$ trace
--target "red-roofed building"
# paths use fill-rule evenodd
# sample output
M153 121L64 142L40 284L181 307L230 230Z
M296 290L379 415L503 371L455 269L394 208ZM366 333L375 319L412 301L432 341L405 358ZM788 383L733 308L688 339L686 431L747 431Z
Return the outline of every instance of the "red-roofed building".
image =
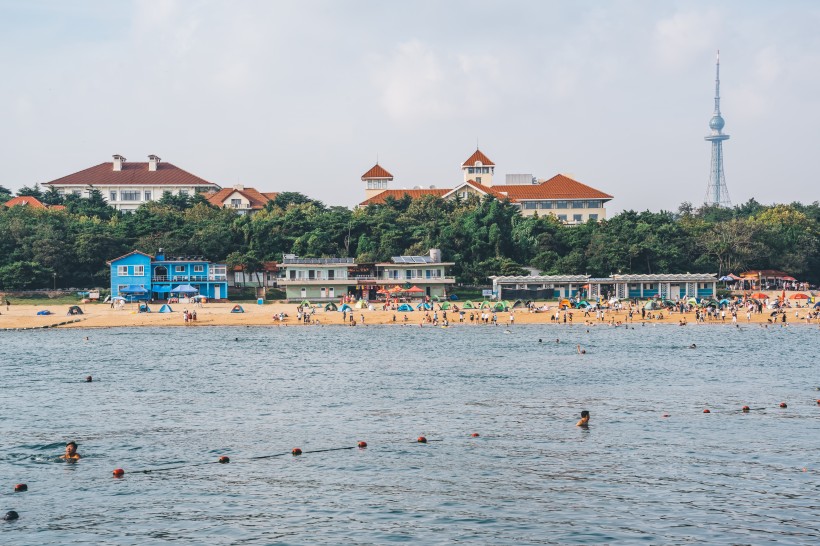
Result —
M393 180L393 176L377 164L361 178L368 182L366 198L359 206L377 205L384 204L388 198L401 199L406 196L416 199L424 196L431 195L445 199L466 199L473 195L483 196L488 195L500 200L508 200L520 209L522 216L552 214L566 224L579 224L591 220L601 220L606 218L605 205L613 196L579 182L566 175L559 174L549 179L536 181L531 175L507 175L515 180L533 180L532 184L493 184L495 164L478 149L462 164L463 182L452 188L422 188L417 186L412 189L388 189L388 182ZM379 185L369 183L376 180L380 181Z
M20 206L26 206L37 209L64 210L66 206L60 205L48 205L43 203L33 196L17 196L2 204L7 207Z
M272 201L277 197L278 193L271 192L267 193L260 192L254 188L246 187L242 185L235 185L231 188L224 188L217 192L207 196L208 202L217 207L233 209L240 214L246 214L250 215L260 210L264 209L268 202Z
M148 155L149 162L126 162L126 158L118 154L113 156L113 161L100 164L42 184L46 188L55 187L61 195L73 194L84 195L90 185L101 192L109 205L120 210L134 210L146 202L159 200L166 191L176 195L193 195L200 193L220 190L219 186L194 175L169 163L163 163L157 155Z

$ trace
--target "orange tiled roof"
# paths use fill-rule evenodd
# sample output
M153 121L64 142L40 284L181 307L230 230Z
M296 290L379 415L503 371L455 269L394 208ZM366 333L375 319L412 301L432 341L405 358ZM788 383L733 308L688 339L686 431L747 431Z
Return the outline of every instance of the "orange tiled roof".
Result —
M508 196L511 201L542 199L610 199L614 197L577 181L564 175L559 174L539 184L523 185L502 185L493 187L498 191Z
M209 182L171 164L163 162L158 164L156 171L149 171L148 162L126 162L122 164L122 171L113 171L113 163L106 162L42 184L46 186L53 185L125 185L156 185L160 186L173 185L180 185L218 187L216 184Z
M246 187L242 189L230 188L223 189L207 197L208 202L217 207L221 208L225 206L225 202L233 193L238 193L244 197L249 201L251 210L262 210L268 202L274 200L278 194L274 192L262 193L253 188Z
M361 177L362 181L369 179L393 179L393 175L386 170L377 163Z
M8 207L17 206L27 206L33 208L46 208L48 207L41 202L35 197L31 196L19 196L11 199L4 204Z
M462 165L462 167L470 167L474 166L476 162L480 162L484 166L496 166L487 156L483 154L480 150L476 149L476 150Z
M433 189L412 189L408 190L404 189L396 190L385 190L377 195L366 200L360 203L360 206L365 206L373 204L384 204L388 197L392 197L395 199L401 199L406 195L410 196L413 199L417 199L427 195L431 195L440 197L449 192L451 189L441 189L435 188Z

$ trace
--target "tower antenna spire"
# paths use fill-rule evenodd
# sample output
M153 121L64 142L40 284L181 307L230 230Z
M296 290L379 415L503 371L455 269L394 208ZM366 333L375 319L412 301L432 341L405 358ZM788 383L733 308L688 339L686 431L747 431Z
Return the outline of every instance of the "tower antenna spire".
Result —
M723 141L728 140L730 136L722 132L725 122L720 111L720 69L719 50L716 52L715 104L714 112L709 124L712 133L704 138L712 144L710 176L705 199L705 204L713 206L730 207L731 203L724 175L722 145Z

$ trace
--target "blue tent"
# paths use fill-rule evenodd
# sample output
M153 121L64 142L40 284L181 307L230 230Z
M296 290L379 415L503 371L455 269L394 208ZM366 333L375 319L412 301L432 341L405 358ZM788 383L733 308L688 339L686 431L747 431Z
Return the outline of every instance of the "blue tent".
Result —
M169 293L171 289L170 290L170 286L153 286L152 290L157 293Z
M244 313L244 309L241 305L237 304L232 308L231 313Z
M40 311L39 311L35 314L42 316L47 315L51 315L52 313L51 311L47 310L42 310Z
M413 307L407 303L403 303L398 307L398 311L403 312L411 312L413 311Z
M343 304L341 308L339 308L339 312L352 312L352 308L347 304Z
M146 294L147 290L143 287L136 285L129 285L119 290L120 293L136 295L139 294Z
M161 313L169 313L173 312L172 308L167 304L163 304L159 310L158 312Z
M427 303L419 303L416 308L419 310L430 310L432 309L432 305Z
M152 312L149 306L148 305L143 303L139 305L138 313L150 313Z
M186 284L184 285L180 285L170 290L171 293L188 294L193 294L199 291L191 285Z

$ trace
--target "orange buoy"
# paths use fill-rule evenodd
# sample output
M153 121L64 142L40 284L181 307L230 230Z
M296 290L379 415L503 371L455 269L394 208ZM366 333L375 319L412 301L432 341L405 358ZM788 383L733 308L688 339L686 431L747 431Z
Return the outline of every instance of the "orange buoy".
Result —
M781 402L779 405L780 408L787 408L787 404L785 402Z
M364 441L360 441L357 443L357 447L360 448L365 448L367 447L367 443Z
M119 478L123 476L124 476L125 473L123 469L121 468L117 468L112 472L113 476Z
M703 412L704 413L708 414L709 412L710 414L710 410L708 409L704 409Z
M227 456L220 456L218 460L219 463L222 464L226 464L230 462L230 458Z
M302 454L302 450L299 448L293 448L292 451L292 455L297 456L301 455Z
M820 405L820 399L818 399L817 402L818 405Z
M471 437L475 438L480 437L480 434L476 432L475 432L471 434Z
M14 492L24 492L28 490L27 484L22 483L20 484L16 484L14 488Z
M417 440L419 444L420 443L427 443L427 441L426 437L422 436L419 436Z
M750 407L746 405L745 404L742 408L743 413L744 412L748 412L750 411Z

